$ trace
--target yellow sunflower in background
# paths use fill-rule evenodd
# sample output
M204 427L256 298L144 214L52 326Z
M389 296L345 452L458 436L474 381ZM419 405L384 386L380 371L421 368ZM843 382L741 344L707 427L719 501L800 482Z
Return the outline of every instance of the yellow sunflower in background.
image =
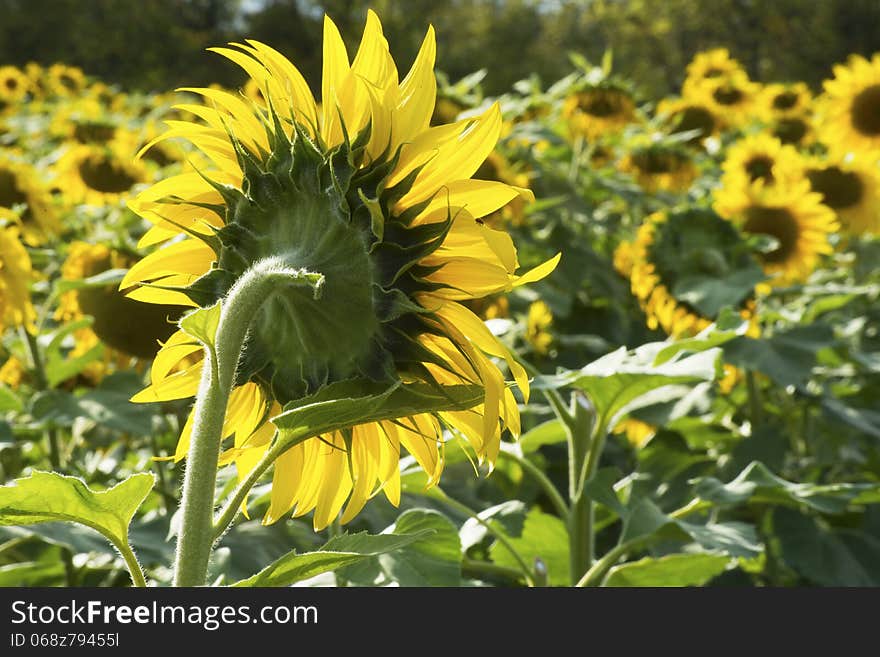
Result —
M27 374L26 369L18 357L11 355L4 355L0 354L0 358L5 358L5 360L0 368L0 383L14 389L19 388L26 380Z
M103 145L112 142L116 137L119 129L116 119L109 115L106 107L94 98L80 98L65 104L53 112L49 127L50 132L57 138L64 140L70 140L80 144L94 144Z
M832 211L822 203L822 195L810 190L810 181L804 178L770 186L756 184L745 187L725 187L717 192L714 208L719 214L733 221L744 233L752 235L768 235L776 241L773 247L759 255L765 271L771 278L770 283L780 285L805 280L816 268L822 255L831 253L833 249L829 240L839 227Z
M538 354L543 355L548 354L553 341L553 337L549 330L552 326L553 322L553 315L551 309L544 301L539 300L530 304L527 315L526 322L526 339Z
M812 105L812 94L808 86L804 82L786 83L772 83L765 86L760 94L759 105L766 122L770 123L783 118L791 118L802 117L810 112Z
M115 204L127 196L134 186L149 181L149 173L143 162L133 159L110 144L105 146L91 145L79 145L69 148L59 160L56 166L57 183L64 191L66 197L70 202L98 206Z
M62 97L78 97L87 86L86 76L80 68L66 65L59 63L52 65L43 72L46 90L52 95Z
M667 98L659 102L656 113L663 118L671 133L699 131L696 135L690 138L687 143L693 145L699 145L707 138L718 134L721 122L708 104L699 100L689 100L682 98Z
M846 65L836 65L833 69L835 77L824 82L825 97L823 105L823 115L819 127L821 141L827 145L831 151L842 155L851 152L869 154L875 161L880 155L880 52L869 60L857 55L851 56Z
M857 158L835 159L823 160L815 157L809 164L806 170L806 175L810 182L813 191L822 195L822 202L834 211L844 232L854 235L865 233L876 233L880 228L880 168L876 165Z
M803 147L808 146L814 142L816 138L813 123L813 114L804 114L778 118L769 124L767 127L768 132L781 141L781 143L798 147Z
M33 275L30 258L19 237L19 228L14 225L0 226L0 334L8 327L23 326L32 330L36 315L30 300L29 287Z
M723 76L706 80L698 85L693 85L684 89L683 94L684 98L692 102L700 102L706 105L720 120L723 128L737 128L743 126L753 119L757 100L761 86L751 81L744 72L735 72Z
M760 133L742 138L730 146L722 166L721 186L725 188L741 188L757 184L768 186L784 183L789 180L803 178L806 161L793 146L782 144L777 138L765 133Z
M617 423L611 432L617 435L624 435L632 447L639 449L643 447L656 435L657 427L632 417L626 417Z
M7 210L4 216L8 220L14 212L17 221L21 226L21 236L28 245L39 245L44 243L48 237L57 233L59 229L59 220L52 206L52 200L47 187L40 181L37 169L23 161L0 155L0 209Z
M732 74L744 72L742 66L736 59L731 57L727 48L716 48L696 54L686 69L686 79L683 87L688 88L700 85L706 81L727 76Z
M735 227L708 209L694 208L653 214L639 229L633 244L623 242L618 248L614 261L620 272L629 277L632 291L646 315L648 327L654 329L660 328L672 337L692 336L710 325L724 307L737 309L743 318L751 322L750 333L758 331L754 313L755 286L765 277L747 244Z
M626 90L611 84L589 86L575 92L566 98L562 107L562 116L566 120L569 133L573 136L579 136L591 141L606 135L615 133L636 120L636 106L632 95Z
M160 306L133 301L111 284L70 290L62 294L55 315L56 320L70 322L90 315L94 320L92 325L74 332L75 346L70 355L74 357L84 355L101 344L106 345L101 359L88 365L83 374L92 384L100 381L110 370L131 367L134 359L151 360L159 350L161 341L167 340L176 329L175 322L185 309L180 306ZM71 245L61 269L62 280L77 281L116 269L128 269L138 258L104 245L76 241Z
M619 164L619 169L632 175L641 188L649 192L663 191L682 192L687 190L699 173L690 155L683 147L672 144L658 143L639 145L630 148Z
M401 446L411 453L435 484L443 469L443 426L467 440L480 460L492 464L499 453L501 432L520 433L517 402L490 356L505 358L524 397L529 393L524 369L462 302L499 293L548 275L559 256L519 277L516 251L509 236L478 221L525 192L500 182L470 179L494 148L502 126L497 104L478 116L447 125L428 127L435 100L435 39L430 28L409 74L400 80L377 16L370 10L358 53L351 62L335 24L325 18L321 110L296 66L272 48L252 40L215 50L240 65L259 84L269 110L237 94L201 89L209 105L198 109L204 123L171 122L167 137L185 137L212 159L213 169L171 177L140 194L130 206L155 225L140 243L151 245L188 232L134 265L121 285L143 284L129 295L144 301L207 306L216 302L255 260L278 256L290 267L318 270L326 279L321 300L292 287L267 299L251 325L226 418L223 436L234 435L233 447L222 456L245 478L268 447L275 431L270 421L284 403L312 394L328 383L366 376L381 381L424 381L440 385L473 384L485 389L484 401L469 410L417 415L362 425L308 440L289 449L276 461L269 509L263 522L314 512L315 529L326 527L343 509L342 522L350 521L380 489L396 505L400 496L399 459ZM183 358L203 353L190 337L178 331L164 345L153 363L150 386L132 399L145 402L184 398L197 393L201 364L172 373ZM192 416L180 437L176 458L187 454Z
M27 97L30 86L30 82L28 76L16 67L12 66L0 66L0 112L9 107L16 105L21 102Z

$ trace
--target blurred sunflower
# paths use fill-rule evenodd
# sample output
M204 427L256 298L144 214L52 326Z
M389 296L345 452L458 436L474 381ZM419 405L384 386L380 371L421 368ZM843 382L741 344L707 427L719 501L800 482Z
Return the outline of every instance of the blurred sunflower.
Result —
M810 182L813 191L821 194L823 203L834 211L844 232L854 235L865 233L876 233L880 227L880 168L861 159L823 160L813 159L806 170L806 175Z
M839 228L833 212L823 204L821 194L811 191L809 179L804 178L770 186L755 184L744 187L725 187L717 192L714 207L719 214L731 220L748 235L768 235L776 241L771 249L762 253L760 258L765 272L772 277L770 284L787 284L805 279L817 266L821 255L831 253L832 249L829 239Z
M554 269L559 256L519 277L516 251L509 236L477 221L524 193L501 182L470 179L495 146L502 124L497 104L478 116L429 129L435 98L435 39L430 28L409 74L400 82L377 16L370 10L359 50L351 64L336 25L325 17L321 110L296 67L276 51L256 40L214 50L239 64L260 86L269 111L237 94L205 89L198 91L211 103L197 111L207 125L172 122L166 137L185 137L212 158L215 169L171 177L140 194L130 207L155 224L140 243L153 245L186 231L191 237L173 241L131 268L121 286L143 285L129 295L145 301L208 306L216 302L254 261L275 256L291 267L317 270L327 278L320 301L294 287L268 298L252 323L222 433L236 436L222 459L236 464L239 477L245 477L268 447L275 430L268 420L287 402L313 393L326 384L364 375L380 381L426 381L441 385L476 384L485 390L484 401L470 410L418 415L358 426L301 442L276 460L270 507L263 522L314 511L314 528L325 528L345 506L341 521L349 522L380 489L396 505L399 499L399 449L406 448L436 484L444 466L442 427L468 440L480 460L492 464L499 453L502 429L519 434L517 402L490 356L505 358L524 396L529 394L525 371L479 319L459 302L492 295L541 278ZM183 358L203 351L190 337L178 331L164 345L153 363L150 386L132 399L145 402L189 397L197 393L200 364L170 374ZM175 458L186 455L192 427L192 415L181 434Z
M720 121L725 128L737 128L744 125L754 118L755 107L760 89L759 85L749 80L748 76L741 72L736 72L707 80L698 85L687 88L683 91L684 98L692 102L699 102L705 104Z
M657 431L657 427L632 417L626 417L615 425L612 432L617 435L624 435L631 446L637 449L644 447L653 438Z
M57 233L59 229L59 220L52 206L52 200L48 190L43 184L36 169L23 161L0 155L0 209L14 212L21 227L22 238L28 245L39 245L45 242L48 237ZM11 218L11 213L4 213L7 219Z
M6 356L6 360L0 368L0 383L14 389L19 388L25 382L27 374L26 369L20 360L14 355Z
M668 98L660 101L657 108L657 114L665 119L666 124L672 133L699 131L696 135L690 138L687 143L693 145L699 145L708 137L717 135L721 122L707 103L697 100L689 100L682 98Z
M90 315L94 320L91 326L74 331L75 346L71 353L72 358L83 355L101 344L107 345L100 360L89 364L83 374L91 383L97 383L112 369L121 369L133 366L133 359L151 360L159 350L160 342L168 339L176 329L175 322L186 308L179 306L159 306L131 300L113 284L70 290L62 294L55 315L56 320L70 322ZM103 245L77 241L72 243L61 269L62 280L78 281L115 269L126 269L136 262L137 257Z
M26 74L14 66L0 66L0 112L2 112L7 108L19 104L27 97L30 86L30 82Z
M649 192L663 191L676 192L686 191L697 176L697 169L689 153L682 146L658 142L631 147L619 164L619 169L632 175L641 188Z
M100 102L93 98L82 98L65 104L53 112L49 126L51 134L60 140L69 140L82 144L97 144L102 145L110 143L116 136L118 128L114 119L108 114L106 109Z
M570 135L583 137L591 141L616 132L636 120L636 108L634 99L631 93L622 87L608 82L593 86L586 86L568 96L562 105L562 115L566 122Z
M808 86L802 82L785 84L773 83L766 85L760 93L759 104L766 122L772 122L784 118L794 118L801 117L810 112L812 104L812 94Z
M731 57L729 51L725 48L716 48L696 54L686 69L686 79L683 87L690 88L700 85L706 81L728 76L729 75L743 72L742 66L736 59Z
M834 152L842 155L851 152L870 153L872 158L880 157L880 53L874 55L870 61L858 55L851 56L846 65L836 65L833 69L835 78L824 82L825 98L822 121L819 125L820 139Z
M59 160L56 167L58 182L70 202L98 206L115 204L126 197L134 185L149 181L149 174L143 162L127 157L112 143L105 146L93 145L81 145L70 147Z
M624 243L619 246L614 261L624 275L629 274L632 292L645 312L649 328L660 328L672 337L693 335L707 327L724 307L736 308L743 318L752 322L750 332L757 331L754 314L755 287L764 277L746 242L736 228L709 209L695 208L664 213L655 213L640 227L633 244ZM622 249L626 255L619 255Z
M812 114L803 114L783 117L775 120L768 125L768 130L775 138L779 139L781 143L798 147L808 146L815 141L815 132L813 126Z
M553 337L549 330L553 323L553 315L551 310L547 304L541 300L530 303L527 315L526 322L526 339L538 354L543 355L548 354L553 341Z
M62 97L78 97L87 86L87 81L85 75L82 70L77 67L68 66L60 63L55 63L43 72L47 92L52 95Z
M8 327L23 326L28 329L32 329L36 315L30 301L29 286L33 275L29 256L20 239L18 226L12 225L0 226L0 334Z
M778 139L765 133L758 133L739 140L730 146L722 166L721 186L725 188L741 188L756 184L768 186L803 177L806 162L794 147L782 144Z

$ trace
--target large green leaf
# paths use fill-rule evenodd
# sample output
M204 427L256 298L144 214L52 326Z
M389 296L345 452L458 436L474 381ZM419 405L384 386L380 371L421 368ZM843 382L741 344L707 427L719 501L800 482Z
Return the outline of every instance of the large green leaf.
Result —
M622 347L616 351L606 355L581 369L546 377L537 377L534 388L549 388L574 387L586 393L595 407L597 414L606 427L613 427L621 416L632 410L680 397L689 390L687 386L704 381L712 381L717 374L719 349L711 349L688 355L682 352L658 365L654 363L658 354L669 347L669 343L649 343L631 352Z
M482 386L468 385L440 386L418 383L389 385L367 380L348 380L325 386L313 395L288 403L283 413L272 419L274 424L278 427L281 441L291 441L365 423L414 415L429 412L465 410L483 402L484 392Z
M880 489L880 484L828 484L794 483L778 477L760 462L752 462L733 480L726 484L712 477L706 477L696 482L695 491L700 498L720 506L733 506L746 503L762 503L779 504L795 506L802 505L823 513L837 514L845 512L853 503L862 503Z
M563 423L559 420L554 418L543 423L526 432L522 435L517 443L523 454L533 453L543 446L565 442L566 438L566 431Z
M388 578L400 586L459 586L461 582L461 549L457 526L444 515L436 511L423 509L413 509L403 513L389 531L393 533L402 534L420 533L431 530L433 534L425 540L408 545L393 553L384 554L378 557L379 565Z
M8 485L0 487L0 525L16 525L21 526L54 521L76 522L96 530L117 547L127 544L129 525L135 513L154 485L154 475L146 473L136 474L110 489L98 492L91 489L80 479L51 472L38 472L26 478L18 479Z
M725 570L731 561L729 556L721 554L698 553L688 553L672 554L657 558L646 557L637 561L616 566L610 570L603 585L613 587L670 587L701 586Z
M823 409L835 418L875 438L880 438L880 412L868 409L858 409L847 405L836 399L827 397L822 400L822 405Z
M280 558L253 576L233 584L237 587L276 586L286 586L323 573L333 571L365 559L400 549L418 541L424 540L435 532L426 528L412 533L370 535L365 532L340 536L332 539L317 551L298 554L294 551Z
M773 511L773 530L776 538L779 542L782 558L790 567L812 582L824 586L880 586L880 540L866 533L845 529L833 529L826 526L819 519L807 516L790 509L778 508Z
M22 402L19 398L10 388L3 384L0 384L0 413L8 411L18 411L22 410L23 406Z
M508 539L511 545L530 567L539 559L546 567L548 582L552 585L565 586L570 584L569 542L567 529L564 522L555 516L544 513L535 507L526 515L521 536ZM492 546L490 552L492 561L519 571L520 565L503 543L496 541Z

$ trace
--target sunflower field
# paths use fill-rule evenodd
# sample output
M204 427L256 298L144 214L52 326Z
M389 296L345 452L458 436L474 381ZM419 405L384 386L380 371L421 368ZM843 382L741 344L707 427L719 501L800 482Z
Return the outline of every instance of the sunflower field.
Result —
M880 586L880 56L851 55L826 72L820 85L789 79L755 79L724 46L702 50L680 72L684 83L666 96L645 94L608 51L599 61L559 52L567 73L553 81L534 75L492 94L484 70L457 79L442 74L444 54L426 21L414 61L395 61L378 12L368 11L360 34L345 34L329 16L322 20L319 78L310 79L274 44L244 37L200 56L221 59L240 83L132 92L64 62L0 67L0 587L325 586L566 587L619 586Z

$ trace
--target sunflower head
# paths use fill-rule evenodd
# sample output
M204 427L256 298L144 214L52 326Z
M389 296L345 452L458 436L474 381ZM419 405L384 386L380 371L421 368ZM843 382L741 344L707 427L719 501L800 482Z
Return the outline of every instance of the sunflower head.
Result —
M82 70L77 67L68 66L60 63L56 63L49 67L45 72L45 84L49 92L54 95L60 97L78 97L88 84L85 75Z
M716 48L696 54L691 62L687 65L685 87L690 87L701 84L706 81L724 77L732 74L745 72L737 59L731 57L729 51L725 48Z
M59 160L56 166L56 173L68 199L72 202L98 206L115 204L127 196L135 185L146 182L149 178L149 174L143 163L137 160L133 160L120 150L120 144L112 143L105 145L77 145L70 147Z
M627 259L614 257L619 270L628 268L632 291L645 311L649 328L660 328L673 337L694 334L706 328L726 306L738 310L744 319L753 319L755 287L764 277L747 243L736 228L708 209L694 208L685 210L654 214L640 227Z
M21 160L0 156L0 209L5 210L7 219L15 214L16 222L20 224L22 237L29 245L38 245L44 243L48 237L59 231L59 220L53 208L51 198L47 189L39 178L38 170Z
M748 76L742 71L736 71L729 74L705 80L697 84L686 86L683 90L683 97L689 101L702 103L711 110L713 114L719 118L724 128L738 128L748 123L753 117L755 105L760 91L760 86L749 80Z
M480 459L494 461L503 429L519 433L515 400L489 355L505 357L525 395L528 384L521 367L462 302L500 293L548 274L557 258L518 278L516 251L509 237L479 221L525 192L501 182L470 179L494 148L502 126L497 104L476 117L429 128L435 97L433 30L429 30L411 72L400 81L376 14L369 12L363 40L351 62L335 25L326 18L321 108L295 66L273 49L255 40L215 50L240 65L259 85L265 104L215 89L193 89L211 104L188 108L202 123L172 122L168 136L185 137L210 158L214 167L169 178L140 194L130 206L154 224L141 245L158 243L186 233L133 266L121 286L138 286L129 296L145 301L207 307L219 301L249 267L270 260L323 275L325 282L319 299L293 286L271 295L253 318L231 397L226 434L235 434L235 448L227 454L243 476L267 447L273 431L266 419L287 403L351 379L388 383L421 381L434 385L472 384L485 389L485 401L470 411L422 414L360 426L305 441L290 450L276 465L272 504L265 521L275 521L293 508L298 516L315 509L315 527L326 527L349 498L343 520L353 517L369 497L384 488L392 502L399 496L397 460L403 444L436 482L442 469L441 422L466 438ZM151 386L133 399L145 402L194 394L200 378L196 367L173 372L182 359L200 351L185 334L175 333L155 359ZM182 434L177 455L185 454L191 422Z
M769 122L777 121L784 118L802 117L810 112L812 107L812 94L808 86L802 82L785 84L779 83L768 84L762 90L758 101L765 120Z
M615 133L636 120L636 106L632 93L622 86L606 80L597 85L583 85L568 96L562 105L562 116L566 120L569 132L572 136L580 136L592 141L606 135Z
M852 152L865 154L876 159L880 154L880 52L869 60L857 55L851 56L847 64L834 66L834 79L824 81L825 98L823 105L823 116L819 126L821 140L834 152L841 155Z
M0 225L0 334L8 327L23 326L32 329L36 314L30 301L29 286L33 276L30 259L19 237L19 228L14 225Z
M768 131L783 144L790 145L797 147L802 147L810 145L815 139L815 134L813 126L813 119L809 114L795 115L779 118L771 122L768 126Z
M0 66L0 114L5 108L13 106L24 100L28 95L30 88L30 80L26 74L14 66Z
M765 272L772 277L771 284L784 284L804 280L817 266L822 255L831 253L832 247L829 240L839 227L832 211L822 203L822 196L810 190L810 182L804 178L773 185L754 184L745 187L723 188L717 193L714 207L718 213L736 223L745 234L769 236L773 240L760 256Z
M526 321L526 340L539 355L547 355L553 342L553 337L549 330L553 323L553 315L551 309L544 301L539 300L531 303L528 310Z
M697 131L695 135L686 142L691 145L699 145L708 137L716 135L721 123L708 104L698 101L689 101L682 98L671 99L667 98L658 103L657 114L662 117L669 130L674 133Z
M677 192L686 191L697 175L697 169L689 153L681 145L659 142L632 146L618 167L623 171L632 174L639 185L648 192L662 191Z
M724 188L739 188L754 185L771 186L802 178L805 165L805 161L793 146L782 144L778 139L766 133L760 133L742 138L730 147L722 167L723 172L721 183Z
M834 159L823 160L815 157L806 168L806 175L810 182L813 191L822 195L822 202L834 211L841 225L841 229L849 234L876 233L880 228L880 170L877 166L858 158Z

